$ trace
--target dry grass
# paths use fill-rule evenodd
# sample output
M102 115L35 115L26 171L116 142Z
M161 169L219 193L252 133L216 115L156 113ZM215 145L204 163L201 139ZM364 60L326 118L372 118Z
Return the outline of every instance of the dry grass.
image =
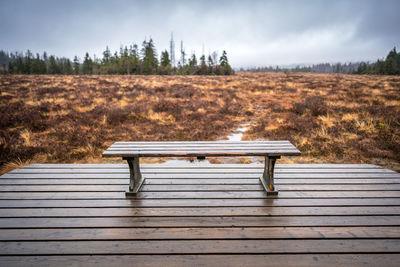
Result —
M26 75L14 76L0 76L0 166L5 171L28 162L102 162L101 154L113 141L140 140L216 140L225 137L241 123L251 123L244 137L248 140L265 139L289 139L303 152L303 157L287 158L283 162L311 162L368 163L378 164L400 171L400 77L314 74L256 73L240 73L234 76L47 76Z

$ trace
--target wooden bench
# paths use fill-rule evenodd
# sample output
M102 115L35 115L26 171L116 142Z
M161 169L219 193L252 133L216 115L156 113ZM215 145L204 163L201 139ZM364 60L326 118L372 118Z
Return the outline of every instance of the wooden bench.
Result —
M221 156L225 157L238 156L265 156L264 172L260 179L264 188L268 195L277 195L278 191L274 185L274 167L277 159L283 156L295 156L300 155L300 151L292 144L288 141L240 141L236 142L226 141L198 141L194 142L184 141L186 142L177 141L175 142L116 142L103 153L103 157L121 157L128 162L130 173L130 182L129 189L126 193L127 196L135 196L140 189L144 181L140 170L139 161L139 157L196 157L201 160L207 157L217 157Z

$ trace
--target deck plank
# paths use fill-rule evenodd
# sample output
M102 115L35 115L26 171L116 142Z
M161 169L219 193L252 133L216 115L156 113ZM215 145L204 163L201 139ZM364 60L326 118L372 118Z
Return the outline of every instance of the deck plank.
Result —
M104 185L129 185L129 179L73 179L63 178L65 179L51 178L2 178L0 181L0 185ZM260 182L259 178L235 179L226 178L222 179L211 178L205 179L200 178L198 179L187 178L175 179L158 179L146 178L144 184L149 185L222 185L233 184L240 185L259 184ZM325 179L283 179L279 178L275 180L275 185L288 184L292 185L301 184L328 184L337 184L346 185L350 184L354 185L375 184L400 184L400 179L393 178L389 179L384 178L374 179L358 179L332 178L328 181Z
M234 169L224 168L213 169L215 168L201 169L196 169L190 168L186 169L168 168L163 169L153 168L143 168L141 173L155 173L159 174L166 173L166 174L171 173L175 174L179 173L190 174L195 173L208 174L231 173L251 173L262 174L263 170L262 168ZM37 173L41 174L50 173L60 173L65 174L72 173L102 173L100 174L109 173L117 174L118 173L125 174L129 173L129 169L124 168L116 169L99 169L95 168L91 169L85 169L67 168L63 169L31 168L22 168L8 172L12 174L23 173L30 173L34 174ZM323 174L328 173L344 173L348 174L357 173L388 173L397 174L394 171L386 169L366 169L362 168L340 169L329 168L311 169L304 169L300 168L296 169L286 169L278 168L275 170L277 174L298 173L304 174L308 173L315 174L319 173Z
M375 266L379 263L384 263L385 267L397 267L400 260L400 254L352 254L348 253L346 254L292 254L278 255L274 254L264 255L234 255L230 254L224 255L98 255L86 256L82 255L58 256L6 256L0 257L0 264L6 266L57 266L61 265L76 266L94 266L99 267L103 266L107 267L112 266L131 266L133 262L138 266L148 267L183 266L213 266L217 265L221 267L242 266L259 266L267 263L271 266L306 266L315 267L326 266L330 267L343 266Z
M400 215L400 207L376 207L372 206L364 207L322 207L315 206L311 207L239 207L235 208L231 207L200 207L196 208L190 207L186 208L182 207L176 208L136 208L132 207L126 208L50 208L0 209L0 218L15 217L26 217L30 218L43 217L129 217L141 217L190 216L194 217L213 216L301 216L329 216L338 215L342 216L357 215Z
M129 173L123 173L119 174L111 173L74 173L70 174L66 173L58 173L52 174L44 173L7 173L0 178L29 179L105 179L129 179ZM306 179L341 179L339 178L348 179L380 179L384 178L389 179L400 179L400 173L354 173L350 174L344 173L331 173L327 174L319 173L296 173L292 174L276 173L276 179L293 179L297 178ZM227 178L232 179L240 179L251 178L256 179L260 177L263 173L250 173L242 172L244 173L237 172L229 173L225 172L219 173L201 173L197 172L193 173L150 173L142 172L143 176L146 178L157 179L155 178L164 179L186 179L190 178L195 179L223 179Z
M127 185L116 185L112 184L102 185L104 184L98 185L88 184L90 185L2 185L0 188L0 192L84 192L101 192L124 191L126 190ZM200 184L188 185L184 184L164 185L154 185L144 184L142 187L141 192L203 192L211 191L220 192L230 191L228 192L239 191L263 191L263 188L261 184L222 184L204 185ZM396 191L400 190L400 184L394 184L368 184L356 185L348 184L344 185L336 184L299 184L295 185L289 184L283 184L279 185L279 190L283 192L286 191L363 191Z
M136 197L136 199L240 199L244 198L253 199L266 199L270 198L262 191L220 191L218 192L208 191L184 192L139 192ZM22 199L125 199L125 191L82 191L78 192L74 191L44 192L2 192L0 195L0 199L9 199L13 200ZM294 199L311 198L327 199L338 198L399 198L400 194L400 191L361 191L281 191L279 194L279 198L290 198Z
M191 227L271 227L308 226L312 227L317 226L334 226L338 227L349 226L399 226L400 216L389 215L391 216L380 215L378 216L274 216L262 217L258 216L206 217L108 217L67 217L45 218L0 218L0 229L31 228L92 228L115 227L139 227L143 228L164 227L180 227L184 228Z
M263 199L249 199L243 198L241 199L153 199L78 199L52 199L26 200L22 199L12 200L0 200L0 208L67 208L80 207L85 208L96 207L100 208L105 207L113 207L117 208L132 207L289 207L317 206L321 207L340 206L338 207L358 206L400 206L400 198L332 198L326 199L316 198L288 199L289 198Z
M400 226L396 227L390 226L377 226L364 227L354 226L356 227L261 227L199 228L83 228L43 229L0 229L0 240L7 241L58 241L65 240L74 241L83 240L83 241L96 240L190 240L194 239L199 240L221 240L240 239L247 240L288 239L319 239L323 237L325 239L347 239L396 238L400 238Z
M181 240L177 241L173 240L151 241L78 241L64 242L60 241L12 242L0 242L0 255L97 255L112 254L110 255L133 254L161 255L202 254L265 254L290 253L400 253L400 239L330 239L302 240L295 239L293 240Z
M127 163L119 164L78 164L80 163L68 164L49 163L45 164L32 164L25 166L19 169L31 168L46 169L67 169L71 168L78 169L118 169L122 168L125 169L129 169ZM276 163L276 169L294 169L316 169L326 168L341 169L351 169L355 168L372 169L383 169L380 166L371 164L282 164ZM157 165L158 169L203 169L208 169L211 167L214 169L246 169L250 168L263 169L263 164L251 163L253 164L213 164L212 166L191 164L177 165L165 164L161 164ZM155 168L154 164L141 164L141 169L151 168L151 169ZM182 161L186 163L188 162Z

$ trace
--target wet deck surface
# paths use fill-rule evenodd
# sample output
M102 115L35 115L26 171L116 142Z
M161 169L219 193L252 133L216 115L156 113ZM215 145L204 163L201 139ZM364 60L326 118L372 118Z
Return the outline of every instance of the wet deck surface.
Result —
M0 177L0 266L41 265L85 265L186 266L190 265L229 266L291 266L335 266L340 265L363 266L397 266L400 261L400 174L374 165L302 164L278 165L276 171L276 184L280 193L277 198L267 197L258 178L262 173L263 165L212 165L194 166L142 165L142 172L146 181L136 199L125 199L129 178L127 165L109 164L37 164L18 169Z

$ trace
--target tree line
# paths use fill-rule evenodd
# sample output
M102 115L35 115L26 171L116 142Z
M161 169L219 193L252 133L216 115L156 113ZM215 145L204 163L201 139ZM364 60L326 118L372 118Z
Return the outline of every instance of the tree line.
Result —
M82 62L82 64L76 55L73 60L63 57L50 56L45 52L41 55L37 52L35 56L29 49L24 53L20 52L10 53L0 50L0 66L2 73L11 74L58 74L71 75L106 74L149 75L155 74L162 75L228 75L235 74L229 63L226 51L224 50L219 58L216 51L206 57L204 54L198 60L194 52L186 61L184 51L176 67L171 65L171 59L167 50L162 51L159 60L153 40L148 41L143 41L141 49L135 44L129 47L125 46L121 46L120 51L112 53L107 46L101 58L91 57L87 51Z
M334 64L326 63L321 63L317 64L314 64L310 66L302 66L298 65L294 67L283 68L278 66L274 67L272 66L251 68L247 71L258 72L303 72L326 73L341 73L346 74L353 73L357 70L360 63L343 63L345 64L339 63Z
M354 73L359 74L373 74L396 75L400 75L400 51L399 53L397 52L395 46L388 54L384 60L377 60L376 62L372 63L365 62L361 62L356 72Z
M251 68L247 69L240 69L241 71L264 72L303 72L326 73L332 73L355 74L366 74L389 75L400 75L400 52L398 53L395 47L388 53L385 59L380 59L373 63L367 62L343 63L345 64L339 63L334 64L326 63L316 64L309 66L298 66L290 68L282 68L278 66L274 67L272 66Z

